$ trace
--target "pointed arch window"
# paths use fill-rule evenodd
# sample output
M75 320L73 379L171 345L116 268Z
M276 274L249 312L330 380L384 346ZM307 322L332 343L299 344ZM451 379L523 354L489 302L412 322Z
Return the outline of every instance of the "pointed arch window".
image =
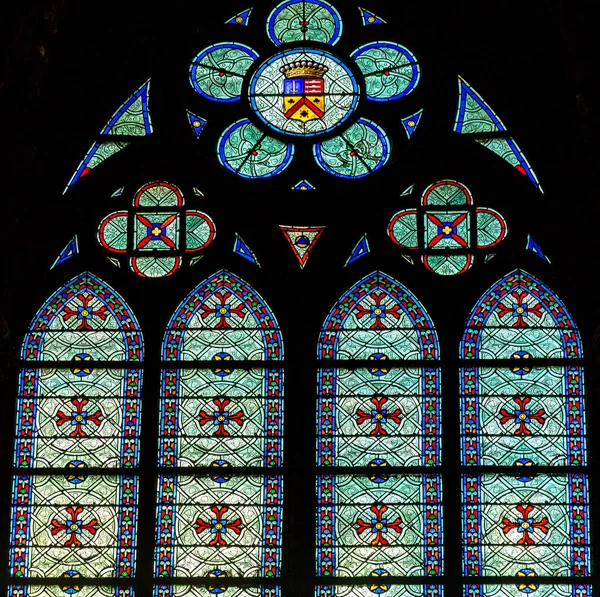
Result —
M503 278L484 294L471 314L461 343L462 463L466 471L463 477L463 560L465 576L482 578L475 584L466 585L469 596L513 595L515 586L521 592L532 592L540 588L562 594L587 595L592 590L585 582L590 573L588 487L585 437L583 356L579 333L571 316L559 298L543 283L522 270L516 270ZM486 577L511 577L510 585L484 584ZM554 586L558 579L573 584L559 587Z
M32 321L22 347L23 366L20 373L17 412L15 467L20 470L13 480L10 556L10 573L16 584L9 588L9 595L39 594L39 583L56 584L68 593L86 577L100 579L103 594L124 597L131 594L131 587L115 582L133 578L135 571L138 478L137 474L143 347L142 336L136 318L118 294L93 274L85 273L72 279L49 298Z
M271 596L277 596L281 554L282 465L283 347L280 330L274 315L259 294L236 275L221 271L206 279L177 307L165 333L162 350L165 368L162 372L160 408L158 511L155 575L165 583L156 587L156 594L162 596L202 594L201 589L174 582L173 577L185 578L190 585L205 584L210 587L236 585L242 578L253 587L249 591Z
M430 580L442 572L441 479L435 468L440 464L440 380L438 339L432 320L414 295L394 279L381 272L374 272L358 282L337 302L325 321L319 341L317 461L322 471L317 480L317 573L323 583L316 592L321 596L353 594L361 589L327 584L328 579L362 581L364 585L387 591L396 577ZM437 595L438 585L415 585L408 588L414 595Z

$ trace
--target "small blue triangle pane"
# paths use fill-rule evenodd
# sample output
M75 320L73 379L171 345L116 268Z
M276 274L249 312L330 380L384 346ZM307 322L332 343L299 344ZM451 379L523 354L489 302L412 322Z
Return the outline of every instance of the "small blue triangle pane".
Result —
M411 195L413 192L415 185L413 184L403 191L400 196L404 196Z
M387 22L372 12L363 8L359 8L364 26L368 26L375 25L384 24Z
M311 183L304 179L305 180L302 180L292 187L292 190L299 191L312 191L316 190L316 186L315 188Z
M252 11L252 8L249 8L235 15L229 19L225 21L225 24L236 25L247 26L250 15Z
M370 253L370 250L366 234L365 234L359 241L353 250L345 265L346 266L364 256Z
M122 187L118 189L110 196L113 197L118 197L122 195L124 191L124 187Z
M423 110L422 109L412 115L402 119L402 124L406 132L409 139L410 139L417 128L420 122Z
M77 236L74 236L67 244L58 256L52 265L50 269L53 269L79 253L78 243Z
M198 116L187 110L187 114L189 123L197 138L201 133L207 122L206 120Z
M546 255L541 248L533 239L530 235L528 235L526 249L531 251L539 257L544 260L551 265L550 259Z
M260 265L257 260L253 252L237 233L236 236L233 251L240 256L254 264L260 267Z

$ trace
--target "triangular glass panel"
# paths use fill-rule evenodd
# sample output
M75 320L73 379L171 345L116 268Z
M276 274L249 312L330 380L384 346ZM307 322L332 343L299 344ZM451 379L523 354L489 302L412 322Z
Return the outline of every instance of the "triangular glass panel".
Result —
M285 226L281 225L280 228L288 241L298 260L301 268L305 267L307 260L317 241L324 231L325 227L311 227Z
M260 265L254 253L236 232L234 245L233 252L254 264L260 267Z
M60 253L50 268L53 269L57 266L63 263L78 254L79 254L79 250L78 241L77 235L75 235L67 244L64 248Z
M400 195L401 197L403 196L407 196L412 194L414 189L415 185L413 184L403 191Z
M193 187L193 192L195 196L204 198L205 196L203 192L199 189L197 187Z
M117 267L121 268L121 264L120 261L116 258L108 256L107 257L107 258L111 263Z
M387 22L381 18L374 13L366 9L359 7L359 9L364 26L368 26L375 25L384 24Z
M460 134L468 134L506 131L506 127L495 113L483 99L463 78L459 76L459 104L454 127L454 131Z
M416 130L420 122L423 111L422 109L412 115L401 119L402 124L409 139L411 138L413 134Z
M193 131L197 138L200 136L207 122L207 120L200 117L188 110L186 110L189 123Z
M402 256L409 264L414 265L414 261L412 257L403 254Z
M292 187L292 190L297 191L312 191L316 190L316 187L315 187L309 182L305 179L303 180L302 180Z
M539 246L529 234L527 238L526 250L532 251L536 255L547 262L548 264L552 264L550 260Z
M118 197L122 195L124 191L124 187L122 187L118 189L110 196L113 198L114 198Z
M488 263L491 260L496 256L496 253L492 253L485 256L484 263Z
M195 265L203 259L204 255L200 255L191 258L189 263L190 267L194 266Z
M370 249L366 233L360 239L354 248L350 256L346 262L344 267L364 256L370 253Z
M249 25L248 24L249 18L251 13L253 9L249 8L242 11L225 21L225 24L245 26Z

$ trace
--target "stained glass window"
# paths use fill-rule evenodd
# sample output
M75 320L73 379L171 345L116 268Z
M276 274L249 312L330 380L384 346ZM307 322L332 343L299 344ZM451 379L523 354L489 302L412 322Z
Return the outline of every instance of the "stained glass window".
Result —
M544 284L524 271L517 270L504 277L483 295L470 315L461 345L462 465L471 469L463 475L463 567L465 576L492 577L512 577L510 587L476 584L465 587L467 595L513 594L515 585L520 593L531 593L544 586L544 591L551 591L554 577L570 577L579 584L590 574L588 491L588 478L582 470L587 461L585 437L583 357L579 332L569 313L558 297ZM569 590L572 595L589 594L589 587L574 585Z
M355 284L336 304L325 321L319 340L317 462L320 472L317 478L317 575L325 584L317 588L317 595L344 595L362 589L342 586L344 579L357 578L370 592L381 593L390 589L385 577L400 577L431 581L442 572L441 479L435 468L440 465L440 380L438 339L432 320L417 299L397 281L382 272L374 272ZM411 589L415 595L437 594L438 586L425 584ZM326 584L329 578L338 580L334 586Z
M20 374L17 407L15 466L20 471L13 479L10 555L10 573L17 584L42 578L55 583L44 595L51 595L59 586L66 593L78 592L86 577L101 578L106 585L100 593L120 597L132 594L127 585L113 586L115 579L131 579L135 575L140 407L143 347L141 332L134 315L118 295L94 275L86 273L72 279L49 298L32 321L22 347L23 367ZM31 588L25 584L12 586L8 595L26 596ZM41 595L39 586L30 592Z
M173 576L210 583L230 583L243 577L256 579L256 588L260 589L261 580L275 582L269 588L263 587L263 594L276 594L281 560L282 459L283 381L283 346L278 324L264 300L239 277L222 270L204 280L176 309L164 336L162 356L168 367L162 371L160 409L158 502L157 513L156 575L164 584L156 587L156 596L179 595L183 589L173 584Z

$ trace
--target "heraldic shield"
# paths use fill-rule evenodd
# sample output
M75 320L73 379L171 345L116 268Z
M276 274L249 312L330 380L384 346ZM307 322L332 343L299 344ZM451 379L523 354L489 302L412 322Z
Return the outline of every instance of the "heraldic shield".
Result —
M303 122L322 118L325 114L325 85L324 76L328 69L326 66L310 61L302 61L285 65L280 69L284 76L284 94L283 109L285 117Z

